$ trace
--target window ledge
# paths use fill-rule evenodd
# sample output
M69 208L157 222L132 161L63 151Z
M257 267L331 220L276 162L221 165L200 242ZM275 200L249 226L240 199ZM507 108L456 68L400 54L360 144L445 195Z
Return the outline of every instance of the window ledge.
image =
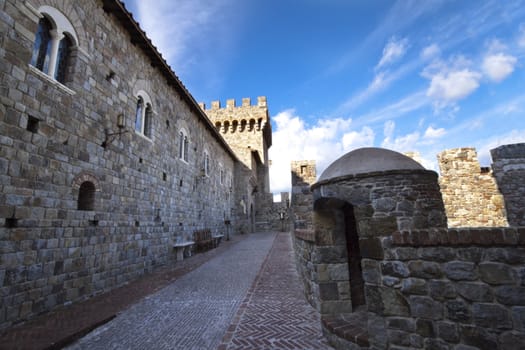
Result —
M134 129L135 134L139 136L145 140L151 142L149 143L153 143L153 140L147 136L135 130Z
M58 88L68 94L72 96L76 94L76 92L56 80L47 74L35 67L30 64L28 64L30 70L42 78L46 80L54 86Z

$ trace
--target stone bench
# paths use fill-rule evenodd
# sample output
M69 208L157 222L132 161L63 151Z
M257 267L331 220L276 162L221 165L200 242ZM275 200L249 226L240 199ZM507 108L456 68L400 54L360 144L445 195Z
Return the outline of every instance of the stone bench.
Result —
M224 236L223 234L215 234L217 235L212 235L213 245L214 248L218 247L221 241Z
M195 243L196 242L190 241L186 242L175 243L173 246L176 252L176 259L177 261L181 261L185 258L183 257L187 257L191 256L192 248Z

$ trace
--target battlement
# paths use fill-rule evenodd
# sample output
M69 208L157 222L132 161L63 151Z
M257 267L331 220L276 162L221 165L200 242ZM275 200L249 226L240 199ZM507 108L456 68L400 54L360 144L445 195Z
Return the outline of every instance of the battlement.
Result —
M237 107L236 100L234 99L230 99L226 100L226 109L236 108L253 107L260 107L267 108L267 100L266 96L259 96L257 99L257 104L252 106L251 98L249 97L242 98L241 105ZM217 100L211 102L211 107L207 110L216 110L221 109L221 102ZM200 101L199 106L204 110L206 110L206 104Z
M266 147L271 147L271 127L269 114L267 104L267 100L265 96L259 96L257 99L257 104L253 105L251 98L242 98L241 106L237 106L235 98L226 100L226 107L222 108L220 101L213 101L210 108L206 109L205 104L199 104L205 112L218 131L226 135L241 133L246 134L252 133L252 137L262 132L264 141L265 139ZM254 145L253 138L251 141L243 140L245 146L250 144ZM234 141L232 138L231 142L239 142L239 140ZM265 153L261 147L260 152ZM255 145L259 142L255 140Z

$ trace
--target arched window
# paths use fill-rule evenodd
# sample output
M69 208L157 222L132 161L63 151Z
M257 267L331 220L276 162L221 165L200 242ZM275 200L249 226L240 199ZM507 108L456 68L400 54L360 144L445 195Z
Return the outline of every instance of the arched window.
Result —
M152 137L152 123L153 113L151 105L143 96L139 95L137 99L136 111L135 122L135 131L138 133L150 138Z
M95 195L96 189L93 183L89 181L85 181L80 185L78 198L77 205L77 210L87 210L89 211L94 210L95 199Z
M39 10L42 14L35 37L30 64L39 70L52 77L59 82L64 83L67 77L67 70L72 48L76 46L78 41L73 27L69 21L60 11L48 6L42 6Z
M184 161L188 163L188 154L189 142L188 137L185 131L181 130L179 134L179 158Z

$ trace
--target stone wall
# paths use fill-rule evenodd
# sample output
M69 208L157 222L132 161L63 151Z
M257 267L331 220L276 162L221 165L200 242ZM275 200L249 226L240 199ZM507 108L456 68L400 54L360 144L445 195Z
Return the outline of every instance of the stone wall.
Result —
M488 227L507 226L507 221L503 197L499 191L490 168L481 168L474 148L458 148L441 152L437 155L441 174L439 182L446 210L449 227Z
M491 154L493 162L492 166L495 178L499 189L504 197L508 223L512 226L525 226L525 143L514 144L501 146L495 149L491 150Z
M173 242L191 239L193 230L209 227L214 233L225 232L225 219L230 215L239 181L238 162L234 154L168 66L122 9L119 1L92 1L66 2L57 0L39 1L0 0L0 51L0 289L2 296L0 307L0 329L57 307L114 288L174 258ZM78 47L74 48L68 68L68 76L63 84L29 65L39 18L38 10L41 5L52 6L64 14L72 24L78 38ZM153 112L151 136L147 137L134 131L138 91L149 95ZM78 199L84 182L93 187L88 194L94 198L92 210L78 210ZM179 133L183 128L189 138L188 161L179 159ZM205 151L211 156L208 176L202 173ZM121 126L119 114L125 117Z

